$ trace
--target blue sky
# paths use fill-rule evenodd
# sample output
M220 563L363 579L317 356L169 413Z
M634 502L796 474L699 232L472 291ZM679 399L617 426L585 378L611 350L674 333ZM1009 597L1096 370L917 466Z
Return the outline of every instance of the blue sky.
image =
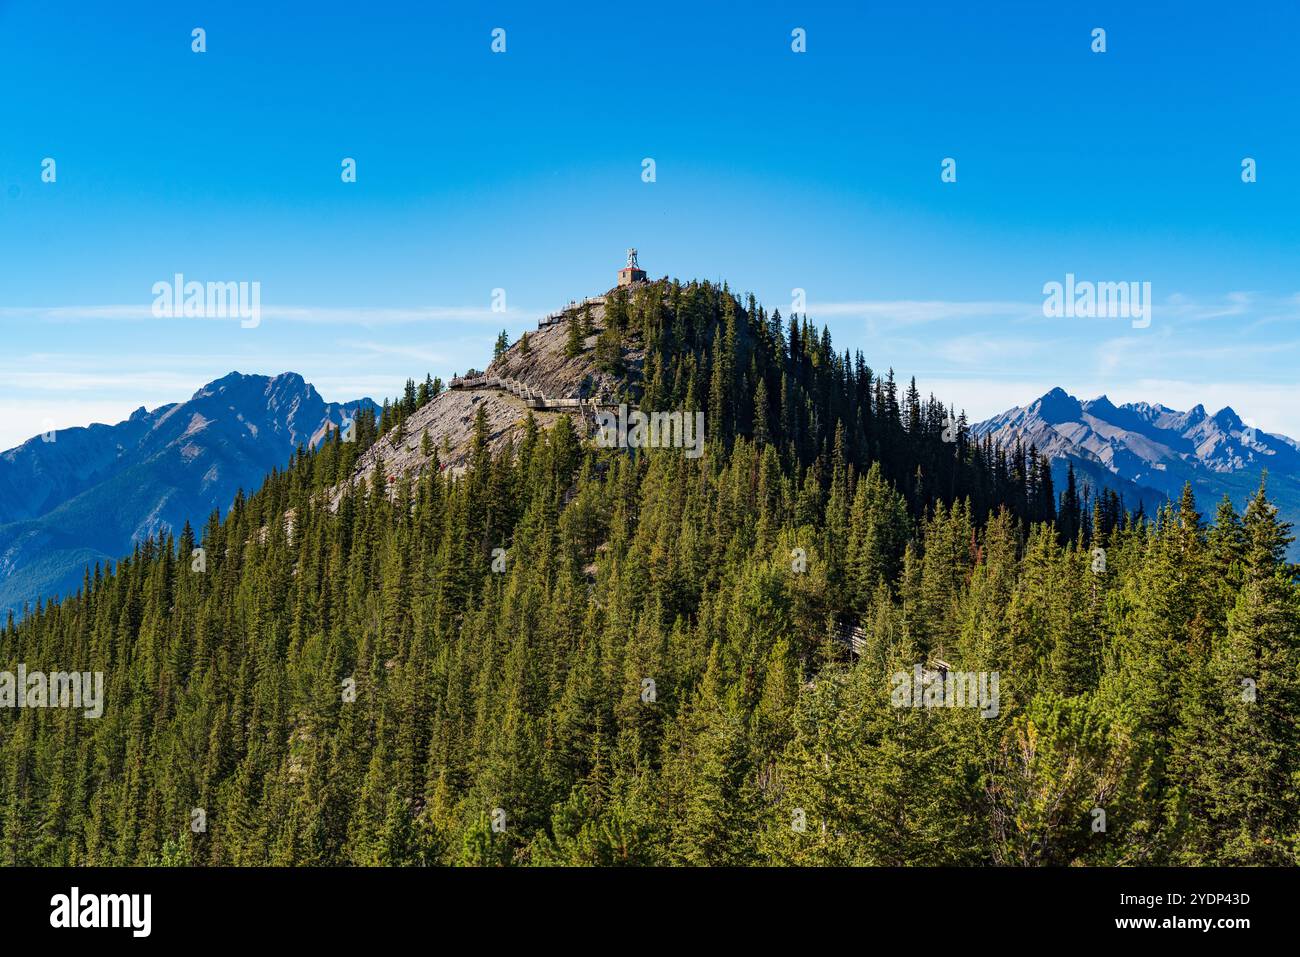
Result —
M720 279L787 313L796 286L836 341L982 418L1060 385L1081 396L1233 408L1258 428L1300 436L1294 386L1300 343L1300 86L1293 50L1300 20L1295 4L1100 3L898 4L477 4L135 3L125 7L0 0L0 449L53 425L119 420L135 408L182 399L226 372L302 372L329 400L396 393L405 379L482 365L501 326L515 336L552 308L609 287L629 245L651 274ZM1042 285L1069 273L1094 281L1150 281L1155 308L1145 330L1121 320L1044 318ZM196 281L260 281L263 322L151 317L152 285L179 272ZM1241 182L1242 158L1257 160L1258 183ZM342 158L357 160L357 183L341 182ZM957 160L957 182L940 182L943 158ZM191 52L193 28L206 29L207 53ZM506 53L491 52L491 30L506 29ZM506 289L507 313L491 312L493 289ZM794 28L806 29L807 53L790 50ZM1090 51L1095 27L1106 29L1106 53ZM56 160L57 181L41 182L44 158ZM656 160L656 182L641 181L645 157Z

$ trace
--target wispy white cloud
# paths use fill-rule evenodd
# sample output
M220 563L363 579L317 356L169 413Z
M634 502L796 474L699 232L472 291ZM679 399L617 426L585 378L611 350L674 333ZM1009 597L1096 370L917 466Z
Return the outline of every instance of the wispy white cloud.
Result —
M441 365L450 361L447 355L413 346L388 344L372 341L340 340L338 344L345 349L354 350L368 357L398 357L412 359L432 365Z
M1034 317L1042 318L1042 302L1021 302L996 300L982 301L908 300L860 300L839 302L810 302L806 310L812 319L835 318L859 319L881 325L908 326L939 322L979 319L1020 319Z
M151 368L119 368L112 371L82 371L75 368L52 363L35 363L24 369L17 369L0 364L0 371L5 381L0 394L27 393L102 393L119 391L144 396L166 394L174 397L178 390L185 390L187 397L197 386L193 376L178 370Z
M513 308L497 311L489 307L461 306L436 306L401 308L278 305L263 303L260 308L261 320L329 324L380 325L420 323L511 323L536 319L547 311ZM139 304L0 307L0 319L61 323L95 321L216 322L239 322L239 317L199 318L155 317L150 304Z
M1098 342L1092 352L1097 373L1103 376L1115 376L1128 366L1139 370L1148 369L1159 356L1165 345L1160 341L1168 338L1168 329L1163 327L1143 335L1126 335L1114 336Z
M131 402L125 399L90 401L66 399L28 399L0 397L0 451L8 450L48 430L87 426L93 423L115 424L128 418L134 410L143 405L153 408L166 403Z
M808 303L808 314L836 325L837 346L862 347L870 364L881 370L892 366L902 381L915 374L921 388L981 419L1027 402L1058 385L1085 399L1105 392L1118 402L1151 400L1175 408L1231 406L1266 430L1300 437L1300 408L1294 408L1295 357L1300 348L1300 294L1265 296L1248 290L1213 296L1170 295L1157 300L1150 329L1131 329L1125 320L1046 320L1040 300L853 299ZM484 306L381 307L264 306L260 330L209 330L198 340L185 325L205 320L153 319L148 305L0 307L0 321L23 322L18 340L0 360L0 448L37 434L51 417L58 427L122 419L136 408L185 400L204 383L234 370L267 374L297 370L329 400L397 395L407 377L442 374L483 361L496 328L522 329L543 311L514 308L501 313ZM73 323L96 319L138 321L138 328L108 327L100 336L42 328L38 323Z
M995 337L987 335L966 335L953 337L939 337L930 345L938 358L963 366L980 366L1001 365L1009 362L1024 363L1037 360L1050 350L1050 345L1040 340L1021 336L1011 337Z
M907 299L810 302L806 310L811 318L846 318L899 326L986 319L1019 321L1043 319L1043 298L1029 300L919 300ZM1175 292L1156 302L1154 311L1159 322L1207 322L1241 317L1250 319L1285 318L1300 319L1300 293L1267 297L1248 291L1232 291L1217 297L1193 297Z

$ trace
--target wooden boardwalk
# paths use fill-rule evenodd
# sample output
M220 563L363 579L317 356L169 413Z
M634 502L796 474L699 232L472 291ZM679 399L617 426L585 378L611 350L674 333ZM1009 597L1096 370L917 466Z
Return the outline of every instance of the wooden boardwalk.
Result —
M448 387L453 390L491 390L505 392L521 400L527 408L543 411L558 411L577 412L582 414L591 413L594 421L595 412L602 408L615 406L595 400L576 397L548 397L538 390L514 378L483 374L475 376L453 376Z
M568 306L543 316L538 322L538 328L543 329L556 325L569 319L574 312L590 305L602 305L606 302L604 296L587 297L580 302L571 301Z

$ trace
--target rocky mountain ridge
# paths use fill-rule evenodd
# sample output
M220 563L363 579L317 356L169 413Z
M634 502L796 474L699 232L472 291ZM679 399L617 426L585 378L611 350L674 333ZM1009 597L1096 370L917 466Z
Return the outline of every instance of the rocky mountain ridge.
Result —
M273 376L233 373L200 387L190 399L148 410L142 406L123 422L66 429L32 439L0 455L0 616L9 610L20 613L24 603L65 594L80 586L85 567L129 555L134 543L158 532L178 532L187 520L199 526L214 509L227 510L239 489L254 490L272 469L285 466L296 447L315 445L347 415L375 405L369 398L345 404L324 401L314 387L293 371Z
M1105 395L1082 401L1057 387L1025 406L1016 407L972 427L975 437L990 436L994 442L1007 448L1017 441L1034 446L1053 460L1053 479L1059 491L1067 466L1072 464L1081 480L1118 491L1131 508L1177 498L1185 483L1191 483L1203 513L1209 512L1223 495L1229 495L1239 509L1267 471L1269 492L1284 519L1300 524L1300 445L1294 439L1251 427L1229 406L1211 415L1199 404L1184 412L1157 403L1141 402L1116 405Z

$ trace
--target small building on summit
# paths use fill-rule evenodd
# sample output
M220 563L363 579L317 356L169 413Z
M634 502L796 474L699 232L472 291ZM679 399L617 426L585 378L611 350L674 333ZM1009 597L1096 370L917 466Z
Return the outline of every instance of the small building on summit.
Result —
M640 268L637 259L637 252L636 248L629 248L628 253L627 265L618 271L618 287L629 286L636 282L642 282L646 280L647 276L646 272Z

